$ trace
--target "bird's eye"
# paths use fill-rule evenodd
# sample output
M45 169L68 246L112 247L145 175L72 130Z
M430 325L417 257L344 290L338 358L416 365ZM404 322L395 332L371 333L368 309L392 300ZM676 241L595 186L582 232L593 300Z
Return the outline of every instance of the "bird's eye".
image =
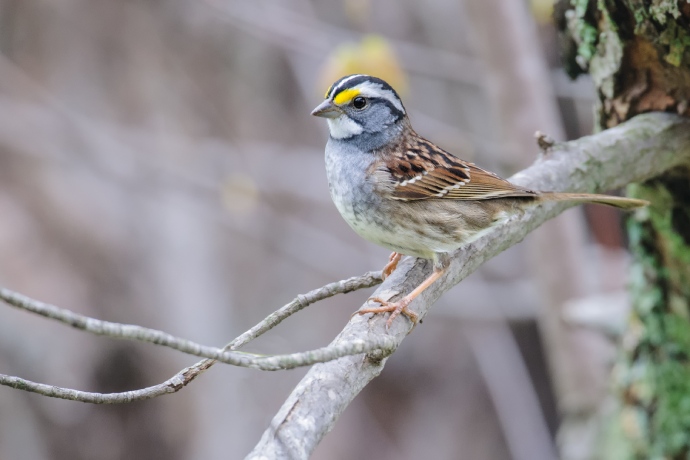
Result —
M355 108L360 110L366 107L367 103L367 99L361 96L359 97L354 98L352 103L354 107Z

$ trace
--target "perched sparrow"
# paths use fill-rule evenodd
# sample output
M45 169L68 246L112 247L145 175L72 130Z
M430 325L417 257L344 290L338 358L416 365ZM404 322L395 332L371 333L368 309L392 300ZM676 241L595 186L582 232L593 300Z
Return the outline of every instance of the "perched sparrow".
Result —
M420 136L413 130L401 100L395 90L382 79L366 75L349 75L335 82L328 90L322 103L312 111L312 115L327 118L330 133L325 152L326 168L332 200L347 223L363 238L394 251L384 270L384 277L394 270L402 254L434 260L434 272L414 290L396 302L375 298L381 307L362 309L359 314L391 312L387 326L402 312L415 324L418 316L407 308L410 302L442 275L448 266L448 254L471 242L525 208L543 201L567 201L602 204L628 209L644 206L646 201L605 195L543 192L526 189L513 184L471 163L461 160Z

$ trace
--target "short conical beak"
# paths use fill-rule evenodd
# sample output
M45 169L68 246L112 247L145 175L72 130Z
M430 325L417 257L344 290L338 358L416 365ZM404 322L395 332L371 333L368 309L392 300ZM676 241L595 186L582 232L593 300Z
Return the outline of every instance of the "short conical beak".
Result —
M335 105L329 100L327 99L315 108L311 113L314 116L322 117L327 118L336 118L343 113L340 108Z

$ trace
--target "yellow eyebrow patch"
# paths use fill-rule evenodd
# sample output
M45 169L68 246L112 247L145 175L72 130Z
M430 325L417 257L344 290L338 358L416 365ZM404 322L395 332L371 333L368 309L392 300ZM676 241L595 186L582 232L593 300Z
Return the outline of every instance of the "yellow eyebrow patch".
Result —
M342 105L348 103L353 99L360 94L360 90L356 89L345 89L336 95L334 99L333 98L334 103L338 105Z

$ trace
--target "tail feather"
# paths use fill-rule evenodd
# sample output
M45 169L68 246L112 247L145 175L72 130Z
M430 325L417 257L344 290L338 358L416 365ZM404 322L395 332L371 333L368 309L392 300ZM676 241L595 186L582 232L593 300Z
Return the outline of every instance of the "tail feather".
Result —
M542 192L539 197L543 201L571 201L579 203L589 203L605 205L627 210L643 207L651 204L645 200L607 195L596 194L574 193Z

